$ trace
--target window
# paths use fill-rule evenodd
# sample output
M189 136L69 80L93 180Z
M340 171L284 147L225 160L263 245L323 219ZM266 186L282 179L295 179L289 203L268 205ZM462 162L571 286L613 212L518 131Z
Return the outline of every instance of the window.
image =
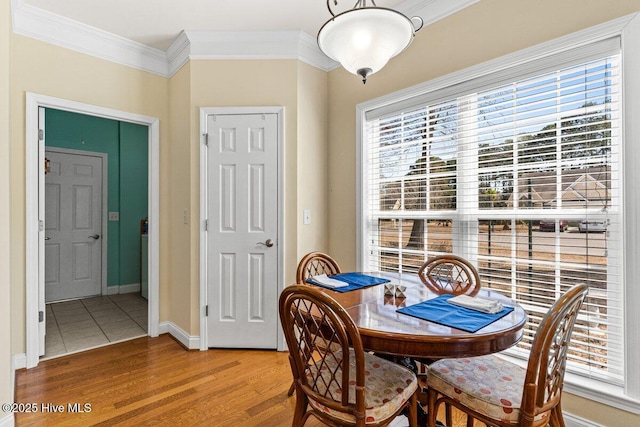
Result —
M620 37L612 37L500 69L446 85L438 82L424 90L416 89L370 102L361 108L359 261L361 270L416 272L427 257L453 252L472 261L479 271L483 288L492 288L519 302L530 316L524 339L508 352L514 357L527 358L537 324L559 296L575 283L588 283L590 292L573 335L567 370L593 384L608 384L625 390L632 396L636 379L625 377L626 346L638 344L628 342L625 333L625 239L629 234L625 227L623 192L625 169L622 118L623 92L621 71L622 55Z

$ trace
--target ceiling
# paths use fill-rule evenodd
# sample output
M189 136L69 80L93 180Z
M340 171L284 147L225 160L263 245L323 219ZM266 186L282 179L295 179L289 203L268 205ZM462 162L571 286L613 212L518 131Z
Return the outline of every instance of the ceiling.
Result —
M23 3L70 19L157 49L165 51L182 31L253 31L276 30L301 30L314 37L321 27L330 17L325 0L69 0L17 0ZM415 6L423 6L433 0L377 0L377 6L395 8L408 12ZM352 8L355 0L339 0L336 11Z

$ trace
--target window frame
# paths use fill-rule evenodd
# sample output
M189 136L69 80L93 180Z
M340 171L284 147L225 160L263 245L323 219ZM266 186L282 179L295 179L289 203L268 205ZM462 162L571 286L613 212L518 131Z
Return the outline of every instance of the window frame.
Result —
M367 181L367 166L363 161L366 132L366 114L377 109L396 109L400 103L409 103L414 98L483 77L499 73L503 75L511 68L530 62L542 61L546 58L613 37L619 37L621 41L622 105L621 122L623 169L622 193L623 201L623 229L624 267L623 276L625 309L623 322L624 334L624 388L593 379L589 379L566 373L564 390L570 393L637 414L640 414L640 371L630 367L640 354L640 338L637 333L640 328L640 311L632 308L640 306L640 287L628 286L628 278L640 277L640 264L636 259L640 249L640 211L634 211L633 207L640 206L640 192L633 192L625 183L640 181L640 168L636 167L640 159L640 125L636 123L640 114L640 79L633 79L633 76L640 76L640 13L635 13L492 60L356 105L356 174L357 178L356 219L356 236L357 268L361 269L367 264L366 235L363 228L367 222L365 215Z

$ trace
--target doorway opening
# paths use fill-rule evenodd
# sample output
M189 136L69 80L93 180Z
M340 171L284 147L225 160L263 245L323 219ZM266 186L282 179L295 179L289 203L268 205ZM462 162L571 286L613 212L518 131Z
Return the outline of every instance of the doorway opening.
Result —
M147 134L145 162L148 167L146 174L146 198L148 214L145 218L137 219L136 237L140 242L140 246L126 245L129 250L142 251L142 230L144 226L146 243L146 256L140 255L139 260L145 259L145 265L139 266L139 276L143 276L147 282L148 308L146 319L148 336L157 336L159 315L158 292L159 262L158 222L159 218L159 119L31 93L27 93L26 125L26 167L27 171L26 184L27 207L26 224L26 307L27 369L36 366L45 349L46 315L45 280L48 273L45 268L45 239L47 235L45 216L45 168L45 130L39 126L40 116L44 109L51 109L66 113L73 113L88 117L109 119L129 125L141 126ZM114 297L127 294L126 290L134 290L131 282L109 288L109 280L100 284L100 298L108 298L110 303L122 310L123 301L114 301ZM93 233L88 235L92 240L99 241L97 236L109 238L109 230L106 226L102 233ZM109 208L105 214L113 213L114 222L119 211ZM61 304L77 301L86 307L82 300L72 298ZM143 277L136 286L142 288Z
M40 126L45 147L45 238L45 346L42 360L114 342L146 335L148 320L147 294L143 286L143 255L147 257L145 221L148 217L148 126L47 108L42 111Z

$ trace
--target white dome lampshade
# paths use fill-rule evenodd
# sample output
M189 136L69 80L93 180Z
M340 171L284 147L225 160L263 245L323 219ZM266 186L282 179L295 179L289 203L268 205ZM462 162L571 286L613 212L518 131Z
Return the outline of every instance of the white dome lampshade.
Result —
M325 23L318 33L318 44L321 50L330 58L340 63L347 71L361 76L365 84L367 77L381 69L391 58L397 55L409 46L415 34L422 26L422 19L418 17L410 19L401 13L391 9L375 7L357 7L337 15Z

